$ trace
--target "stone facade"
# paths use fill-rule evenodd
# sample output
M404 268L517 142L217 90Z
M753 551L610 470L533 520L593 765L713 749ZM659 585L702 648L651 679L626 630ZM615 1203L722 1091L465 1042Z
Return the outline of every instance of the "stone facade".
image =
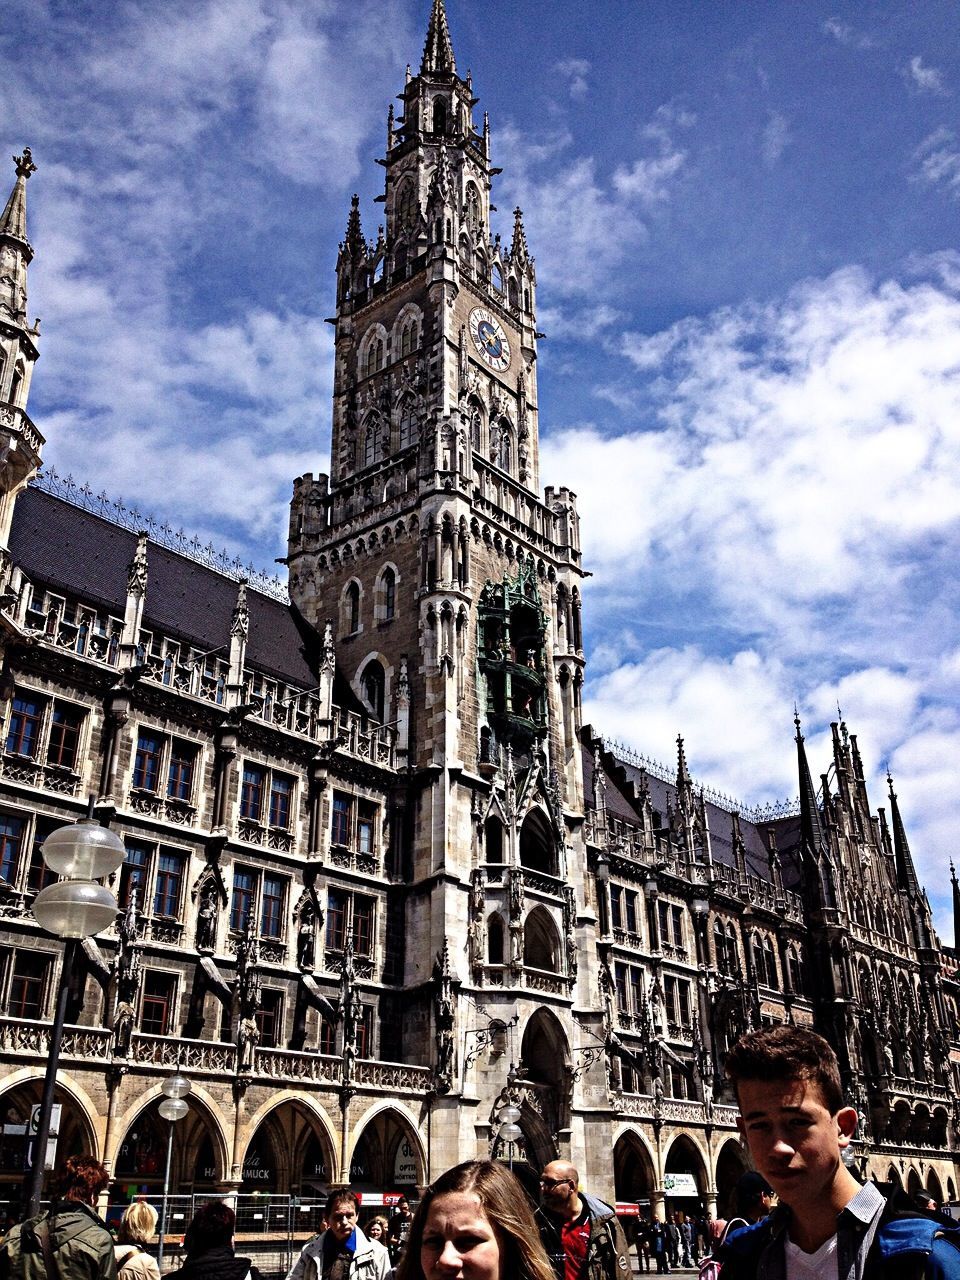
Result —
M178 1190L270 1190L302 1194L344 1180L374 1191L421 1185L461 1158L504 1152L497 1112L508 1099L521 1108L514 1166L530 1181L557 1154L573 1159L591 1190L628 1200L722 1209L744 1162L721 1069L724 1050L745 1027L788 1019L816 1026L834 1042L864 1125L858 1156L865 1171L955 1199L960 1052L955 952L938 943L891 786L890 812L871 810L855 738L838 722L830 771L815 789L797 723L798 807L748 813L692 784L681 740L675 771L629 757L582 723L582 567L575 493L538 487L536 274L518 209L509 250L490 234L490 127L475 124L472 85L458 76L442 0L434 0L421 68L404 86L402 118L390 114L384 162L386 230L368 242L354 201L338 263L331 474L295 480L288 547L289 596L211 565L159 529L138 530L119 512L53 480L34 481L43 441L24 413L37 331L26 327L26 182L33 165L25 151L0 228L0 252L20 293L0 301L0 423L18 446L0 474L3 497L3 750L0 756L0 1024L5 1120L16 1129L39 1094L61 951L31 920L29 902L44 880L38 844L53 827L81 816L88 795L127 845L117 926L87 944L71 986L61 1080L63 1149L88 1149L109 1163L123 1192L160 1186L164 1132L153 1102L177 1062L194 1082L189 1117L176 1128L173 1183ZM1 1141L0 1176L16 1184L23 1137L9 1128Z

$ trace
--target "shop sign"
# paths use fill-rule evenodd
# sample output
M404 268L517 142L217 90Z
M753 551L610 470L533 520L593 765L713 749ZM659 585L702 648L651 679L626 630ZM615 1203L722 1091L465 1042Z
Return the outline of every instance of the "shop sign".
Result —
M664 1190L667 1195L675 1197L699 1197L699 1191L695 1177L690 1173L669 1173L664 1176Z
M396 1185L416 1183L417 1177L417 1165L415 1151L407 1138L402 1138L398 1146L395 1158L393 1180Z

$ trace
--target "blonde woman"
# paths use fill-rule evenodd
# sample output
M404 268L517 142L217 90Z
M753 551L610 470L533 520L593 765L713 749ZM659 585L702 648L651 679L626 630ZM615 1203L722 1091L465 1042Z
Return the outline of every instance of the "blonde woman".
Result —
M446 1172L423 1194L411 1227L407 1247L396 1273L399 1280L555 1280L554 1271L542 1245L530 1205L522 1186L504 1166L488 1161L468 1161Z
M156 1229L158 1217L157 1211L146 1201L135 1201L128 1206L124 1212L118 1229L115 1250L118 1280L159 1280L160 1275L157 1263L144 1247L153 1237Z

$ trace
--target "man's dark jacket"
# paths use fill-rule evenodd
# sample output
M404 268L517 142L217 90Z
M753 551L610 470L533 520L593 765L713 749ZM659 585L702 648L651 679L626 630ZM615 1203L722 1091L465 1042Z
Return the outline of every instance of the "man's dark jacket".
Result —
M886 1193L885 1188L878 1188L888 1197L864 1268L864 1280L960 1280L960 1226L951 1229L934 1216L921 1213L900 1192ZM734 1232L713 1257L721 1264L723 1280L762 1280L760 1269L761 1257L783 1224L789 1212L785 1207L759 1222Z

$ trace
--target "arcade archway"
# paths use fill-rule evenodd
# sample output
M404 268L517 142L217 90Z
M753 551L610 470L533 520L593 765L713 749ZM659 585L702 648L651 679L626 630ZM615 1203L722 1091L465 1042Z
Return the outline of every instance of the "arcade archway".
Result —
M21 1083L0 1094L0 1115L2 1122L0 1133L0 1196L18 1198L26 1166L31 1114L40 1101L43 1082L38 1079ZM55 1173L59 1171L65 1158L72 1154L98 1155L93 1131L88 1118L77 1100L63 1086L57 1086L54 1101L59 1108L59 1132L56 1143Z
M619 1137L614 1147L614 1162L615 1196L618 1201L638 1202L645 1207L651 1203L655 1179L653 1163L645 1145L637 1133L630 1130Z
M405 1190L409 1192L426 1181L424 1160L419 1141L406 1119L398 1111L388 1108L378 1112L364 1122L354 1144L350 1162L349 1179L351 1186L358 1191L378 1191Z
M679 1210L689 1214L699 1212L705 1207L706 1171L702 1155L690 1138L681 1134L673 1142L667 1154L664 1169L664 1186L667 1213Z
M738 1180L748 1168L742 1147L737 1141L731 1139L723 1144L717 1159L716 1174L717 1200L717 1218L729 1218L735 1214L735 1191Z

